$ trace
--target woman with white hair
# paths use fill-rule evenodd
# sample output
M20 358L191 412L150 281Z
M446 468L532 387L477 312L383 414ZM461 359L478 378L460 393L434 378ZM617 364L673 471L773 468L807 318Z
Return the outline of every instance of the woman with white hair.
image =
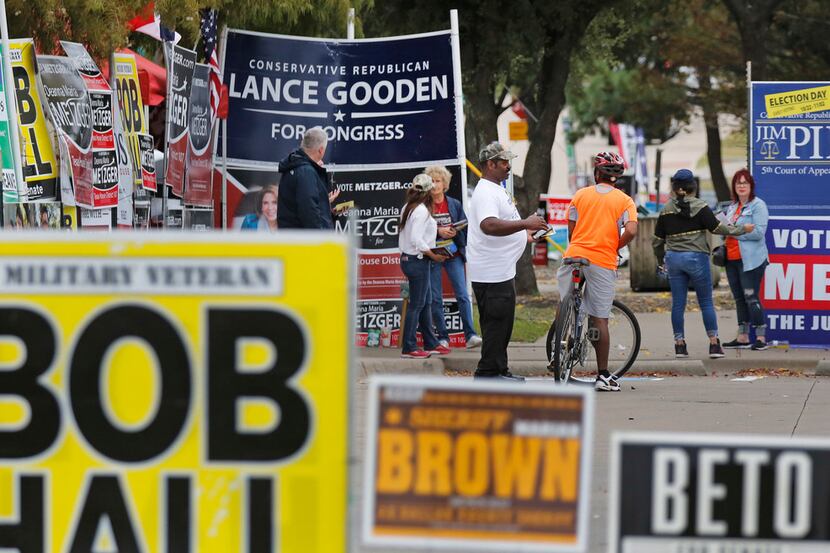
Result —
M433 187L432 179L424 174L419 174L413 180L412 184L406 193L406 203L402 210L399 226L399 248L401 252L401 269L409 282L409 302L404 321L402 340L402 357L418 359L429 358L433 353L441 355L450 353L449 348L439 344L432 327L432 319L429 307L431 303L430 274L432 263L442 263L446 258L433 252L437 230L437 225L431 214L432 206L431 191ZM417 348L417 334L420 330L426 350Z
M440 264L433 264L431 273L432 315L439 341L443 345L449 347L449 333L444 318L442 273L446 272L455 295L467 349L474 348L481 345L482 339L476 332L473 324L471 304L468 292L465 272L466 254L466 228L457 229L454 225L467 220L461 202L447 194L452 174L444 166L432 165L423 170L432 180L434 187L431 192L433 203L433 217L438 224L437 238L453 241L453 256Z

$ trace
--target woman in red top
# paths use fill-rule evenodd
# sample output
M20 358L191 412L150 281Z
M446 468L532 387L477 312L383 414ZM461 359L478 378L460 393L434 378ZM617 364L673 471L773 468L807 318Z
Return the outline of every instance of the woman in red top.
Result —
M738 237L726 238L727 260L726 270L729 283L736 306L738 325L738 335L735 340L722 344L727 348L748 348L754 350L767 350L765 334L766 328L765 315L760 299L760 289L765 270L769 263L765 237L769 216L767 207L764 201L755 196L755 181L747 169L742 169L735 174L732 180L732 194L733 202L727 210L728 222L735 225L754 224L754 230ZM749 340L749 331L751 325L757 337L752 344Z

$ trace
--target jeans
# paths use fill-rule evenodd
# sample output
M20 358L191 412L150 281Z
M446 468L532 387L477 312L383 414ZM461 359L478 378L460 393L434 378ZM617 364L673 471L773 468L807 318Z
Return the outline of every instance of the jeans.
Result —
M430 267L433 263L427 258L419 259L415 256L403 254L401 258L401 268L409 282L409 301L404 323L404 331L402 339L402 352L407 353L417 350L417 332L421 332L426 350L431 350L438 346L438 341L433 332L431 315L428 307L431 301L430 276Z
M516 299L514 279L498 283L472 283L479 310L480 324L483 340L480 359L475 374L481 376L494 376L508 373L508 361L507 350L512 332L514 320Z
M431 288L432 300L431 304L432 316L439 340L449 340L449 335L444 316L443 303L442 270L446 270L456 298L464 332L465 339L469 340L475 333L472 318L471 302L467 292L463 258L456 256L441 263L433 263L431 271Z
M726 267L727 277L732 294L736 304L737 317L740 334L748 334L750 324L754 327L756 336L764 338L766 328L764 312L761 304L759 295L761 282L768 262L766 261L759 266L749 271L744 271L742 260L728 260Z
M714 309L712 293L712 284L708 254L701 252L667 251L665 258L672 298L671 320L675 340L684 340L684 316L690 282L696 293L707 335L711 338L718 336L717 318Z

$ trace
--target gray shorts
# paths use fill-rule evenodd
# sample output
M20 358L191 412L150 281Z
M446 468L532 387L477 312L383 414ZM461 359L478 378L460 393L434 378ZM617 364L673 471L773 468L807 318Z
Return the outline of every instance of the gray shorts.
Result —
M603 319L609 318L610 312L615 295L616 271L594 265L581 268L586 280L583 290L583 305L590 316ZM574 285L571 274L573 266L567 265L561 265L557 272L558 287L561 299L572 290Z

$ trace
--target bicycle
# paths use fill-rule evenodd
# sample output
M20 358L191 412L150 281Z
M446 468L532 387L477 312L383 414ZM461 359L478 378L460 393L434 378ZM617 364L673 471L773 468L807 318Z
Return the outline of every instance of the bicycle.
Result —
M546 352L548 360L548 370L552 372L557 382L566 383L572 378L572 372L577 365L585 367L589 359L596 363L594 347L589 343L593 333L599 331L588 327L583 305L583 289L585 281L583 267L591 264L586 258L564 258L561 263L574 266L571 272L574 289L561 300L556 316L548 332L546 342ZM614 299L608 321L610 341L608 369L614 379L620 379L631 367L638 356L641 340L641 333L638 321L631 310L620 301Z

